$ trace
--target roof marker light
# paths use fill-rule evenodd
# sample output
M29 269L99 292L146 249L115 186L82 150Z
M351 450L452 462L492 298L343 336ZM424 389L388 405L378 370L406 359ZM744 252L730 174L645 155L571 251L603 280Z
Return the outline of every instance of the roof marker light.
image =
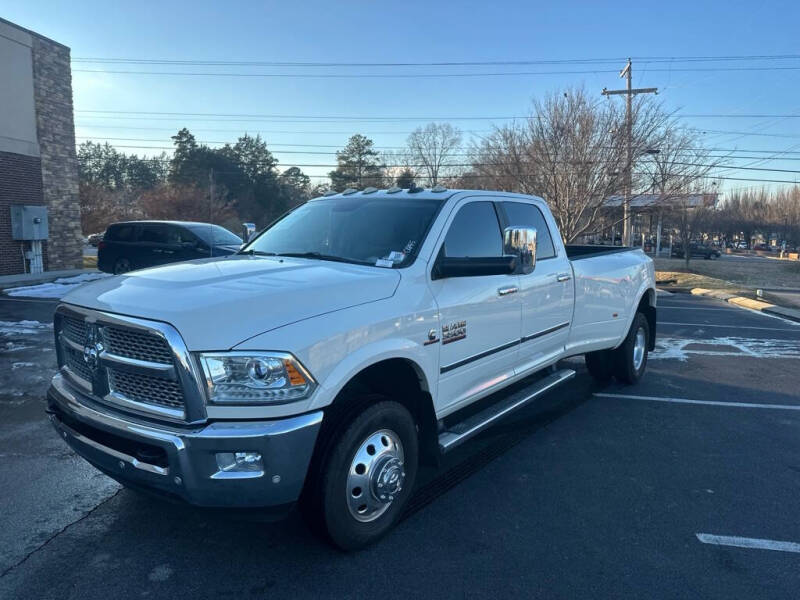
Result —
M395 186L390 188L385 192L388 194L392 194L397 193L403 191L403 188Z
M362 192L364 195L373 193L378 191L378 188L372 187L366 187Z
M333 196L338 194L339 193L334 190L328 190L330 191L326 191L323 195L325 197Z
M447 191L447 188L443 186L437 185L431 189L431 192L435 193L439 193Z
M353 188L346 188L342 193L342 195L350 195L354 194L358 192L358 190Z

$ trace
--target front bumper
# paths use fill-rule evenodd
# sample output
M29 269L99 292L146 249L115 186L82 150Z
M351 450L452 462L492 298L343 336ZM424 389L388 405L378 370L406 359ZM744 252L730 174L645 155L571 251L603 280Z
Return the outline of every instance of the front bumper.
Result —
M49 417L56 430L77 453L102 471L121 482L183 500L198 506L221 507L276 507L290 504L297 500L302 489L322 419L321 411L278 420L216 422L188 429L123 418L86 398L59 374L55 376L47 394ZM215 454L225 452L259 452L263 460L263 470L243 473L219 471Z

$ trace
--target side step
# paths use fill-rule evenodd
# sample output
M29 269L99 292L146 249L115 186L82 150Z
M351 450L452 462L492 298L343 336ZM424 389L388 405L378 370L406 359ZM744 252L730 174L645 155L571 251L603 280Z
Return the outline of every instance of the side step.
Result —
M439 446L442 453L448 452L495 423L503 417L525 406L548 391L573 378L577 372L570 369L562 369L537 381L530 386L516 392L494 404L458 423L454 424L440 434L438 438Z

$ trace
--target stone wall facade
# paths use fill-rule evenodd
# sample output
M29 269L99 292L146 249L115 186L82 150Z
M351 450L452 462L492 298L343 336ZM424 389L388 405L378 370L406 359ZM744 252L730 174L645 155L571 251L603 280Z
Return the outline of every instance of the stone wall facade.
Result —
M80 208L78 190L78 164L76 152L69 48L45 38L34 36L32 49L36 119L41 167L41 186L44 202L48 208L49 234L46 270L54 270L82 268L82 236L80 222Z

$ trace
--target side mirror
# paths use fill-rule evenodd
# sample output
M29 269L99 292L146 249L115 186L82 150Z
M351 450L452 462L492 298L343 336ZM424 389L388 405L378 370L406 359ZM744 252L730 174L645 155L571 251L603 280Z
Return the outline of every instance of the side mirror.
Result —
M448 257L440 256L432 272L432 279L439 279L455 277L465 277L499 275L509 275L515 272L518 260L516 256L488 257Z
M518 272L521 274L528 274L534 270L536 261L537 239L537 232L535 228L512 227L505 228L504 233L504 253L512 256L517 257Z
M243 243L247 243L252 238L256 231L256 227L255 223L250 222L242 223L242 235Z

